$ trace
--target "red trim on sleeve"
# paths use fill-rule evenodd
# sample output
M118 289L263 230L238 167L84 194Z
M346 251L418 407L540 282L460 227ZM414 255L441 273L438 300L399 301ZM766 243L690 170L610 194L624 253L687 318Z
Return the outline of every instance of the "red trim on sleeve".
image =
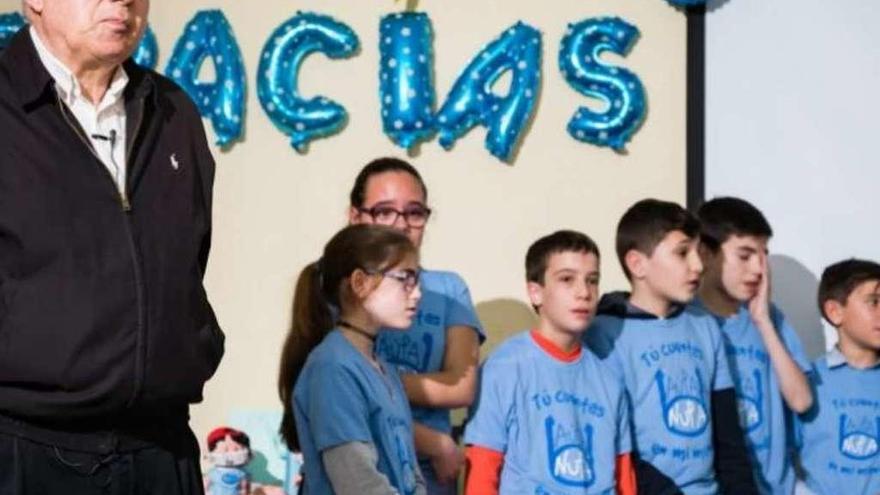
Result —
M570 363L575 361L580 357L582 350L581 345L578 345L574 350L567 352L561 349L548 339L543 336L536 330L532 330L530 334L535 343L554 358L561 361Z
M503 465L504 455L500 452L475 445L466 446L465 453L466 457L466 470L465 495L498 495L499 491L500 472Z
M631 454L627 453L616 456L615 469L615 474L617 489L616 491L617 495L637 495L637 487L635 470Z

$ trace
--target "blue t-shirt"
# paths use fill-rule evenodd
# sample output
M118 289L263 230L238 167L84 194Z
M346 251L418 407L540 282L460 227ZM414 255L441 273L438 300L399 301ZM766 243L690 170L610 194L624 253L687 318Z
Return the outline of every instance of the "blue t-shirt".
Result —
M397 373L379 358L384 374L377 369L337 330L333 330L310 354L294 388L294 411L297 431L304 459L305 493L328 494L333 492L322 463L321 454L324 450L350 442L364 442L372 445L378 453L378 469L402 495L412 495L416 489L415 452L413 441L412 422L407 399Z
M807 485L817 495L875 495L880 493L880 363L870 369L857 369L849 366L841 353L836 348L815 362L811 380L814 392L814 405L812 409L798 418L801 463L805 472Z
M790 454L793 447L790 442L793 416L783 400L778 380L759 330L754 324L746 304L742 305L735 315L725 318L713 314L721 327L732 378L736 389L741 424L747 435L746 441L759 491L763 494L790 495L794 492L795 474ZM810 371L811 365L803 350L798 336L779 309L771 305L771 319L784 345L794 361L805 373ZM696 306L706 309L700 301L695 301Z
M500 482L500 494L541 494L615 494L615 461L617 455L630 452L629 408L621 385L588 349L584 349L576 361L569 363L556 359L540 348L528 331L512 337L500 345L481 367L480 392L465 430L464 442L505 453Z
M719 491L715 477L711 409L711 392L733 387L719 327L713 317L698 308L690 306L673 316L663 319L648 316L624 317L602 314L598 315L584 336L587 344L623 380L633 408L632 416L634 448L642 459L650 463L668 477L687 495L714 495Z
M474 328L481 343L485 337L473 306L468 288L460 276L451 272L422 270L420 280L421 298L416 316L409 330L384 330L380 333L376 346L376 353L396 367L400 373L429 373L441 370L445 351L447 329L452 326L462 325ZM447 434L451 431L450 414L448 409L418 407L412 406L412 413L414 421Z

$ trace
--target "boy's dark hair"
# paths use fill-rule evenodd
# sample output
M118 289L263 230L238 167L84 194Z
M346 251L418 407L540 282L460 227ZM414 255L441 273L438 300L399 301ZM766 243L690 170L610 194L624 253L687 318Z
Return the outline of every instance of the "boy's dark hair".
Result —
M733 197L719 197L706 202L699 208L697 215L701 224L701 243L716 253L724 242L732 236L744 236L771 237L774 232L761 211L750 203L742 199Z
M824 310L824 303L832 299L844 305L852 291L861 284L868 281L880 281L880 264L871 261L852 258L829 265L822 273L818 291L818 303L820 312L827 321L833 325Z
M357 207L362 207L364 203L367 183L372 176L387 172L400 172L409 174L418 182L423 192L425 202L427 202L428 196L428 192L425 184L419 172L410 164L404 160L392 157L383 157L372 160L361 169L356 178L350 193L350 206Z
M542 284L549 259L552 254L563 252L592 253L599 259L600 255L598 247L590 237L580 232L569 230L560 230L536 240L528 249L525 260L526 276L527 281Z
M676 203L652 199L644 199L636 203L625 212L618 224L616 238L616 250L619 261L627 278L631 281L631 275L625 263L625 256L631 250L636 250L650 257L655 248L669 232L680 231L690 238L698 237L700 230L699 222L695 216Z

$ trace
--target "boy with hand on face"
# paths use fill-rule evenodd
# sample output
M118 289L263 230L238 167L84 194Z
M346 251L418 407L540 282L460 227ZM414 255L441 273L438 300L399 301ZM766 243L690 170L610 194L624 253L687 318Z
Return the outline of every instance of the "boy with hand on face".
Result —
M636 472L639 494L660 494L715 495L719 493L740 495L756 493L736 408L736 398L718 325L708 313L688 305L696 293L703 267L698 252L699 223L695 217L677 204L651 199L638 201L625 213L618 224L616 244L618 257L632 286L631 294L619 292L605 295L600 302L597 316L584 337L590 348L610 365L624 385L632 405L632 423Z
M790 495L794 492L795 474L790 455L791 412L803 413L812 405L812 395L806 374L811 367L796 334L783 315L770 301L770 276L767 258L767 244L773 232L762 213L755 207L740 198L724 197L711 200L702 205L698 212L702 230L700 252L705 269L699 295L693 304L715 315L721 329L736 391L741 425L744 430L757 486L761 494Z
M589 350L582 349L581 338L595 313L598 300L599 270L599 251L594 242L584 234L571 231L560 231L537 240L529 249L526 258L528 296L539 317L537 328L512 337L500 345L482 365L478 398L465 431L468 473L465 493L469 495L517 494L592 495L635 495L635 481L630 454L629 408L621 385Z
M871 261L852 259L831 265L823 272L819 287L818 301L823 317L838 330L839 340L833 349L815 362L811 378L815 400L812 409L799 417L800 459L808 487L817 495L875 495L880 493L880 264Z

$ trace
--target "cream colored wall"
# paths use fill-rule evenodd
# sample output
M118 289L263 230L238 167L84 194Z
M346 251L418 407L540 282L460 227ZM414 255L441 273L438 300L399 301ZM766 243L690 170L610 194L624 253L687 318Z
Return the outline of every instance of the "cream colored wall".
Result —
M603 290L626 286L613 252L613 231L620 214L635 200L648 196L683 201L685 197L685 109L686 19L663 0L434 0L422 0L419 6L433 21L437 97L440 103L458 74L481 47L519 19L543 31L543 87L533 123L512 166L497 161L483 148L484 129L476 128L447 153L434 141L424 144L413 162L426 178L434 211L422 251L425 266L457 270L468 282L482 319L493 333L528 324L531 316L524 303L523 260L526 248L536 237L560 228L580 229L597 240L603 253ZM217 374L205 388L205 401L193 408L193 426L201 439L211 427L224 423L230 408L279 408L275 386L279 350L287 327L293 282L302 265L316 258L325 240L344 224L348 190L359 167L374 156L406 155L382 134L378 98L378 25L381 14L403 8L403 2L352 0L251 1L215 0L153 0L150 19L160 46L159 69L163 68L185 23L200 9L221 8L229 19L242 50L247 71L246 139L225 152L214 149L217 161L213 247L206 281L209 295L227 336L226 355ZM649 111L645 122L623 155L575 141L564 131L569 117L588 100L566 85L557 67L557 52L567 23L602 15L617 15L636 25L643 35L622 64L639 74L647 90ZM349 60L331 61L319 54L306 60L300 79L303 94L321 93L343 104L351 114L348 126L340 135L313 142L307 155L297 155L264 114L256 97L255 76L259 53L270 33L300 8L331 15L351 26L361 39L361 54ZM0 13L18 9L18 0L0 0Z

